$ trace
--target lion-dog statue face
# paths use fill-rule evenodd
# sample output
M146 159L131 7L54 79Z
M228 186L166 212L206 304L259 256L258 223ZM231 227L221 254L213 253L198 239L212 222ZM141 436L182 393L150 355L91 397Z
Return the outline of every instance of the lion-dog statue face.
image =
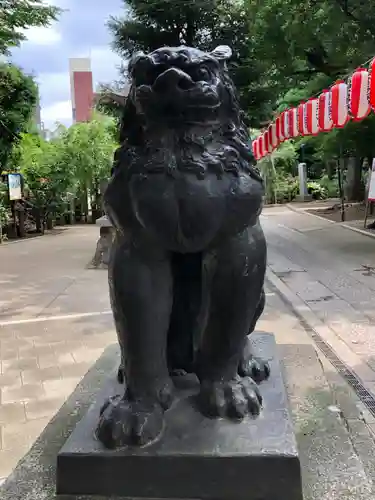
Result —
M199 382L199 402L202 413L212 417L221 416L239 420L249 413L257 415L261 407L261 397L255 382L268 378L269 366L252 355L246 336L252 332L264 306L263 282L266 265L266 244L259 220L264 186L255 165L249 134L244 124L233 83L228 74L226 62L232 51L223 45L210 53L187 47L165 47L148 54L135 54L129 65L131 88L124 110L120 134L121 145L115 155L113 173L104 196L105 209L116 230L109 267L110 295L122 356L118 380L127 382L124 394L111 399L103 406L97 432L98 438L108 447L148 444L159 438L164 426L164 412L173 402L175 378L194 372Z
M233 89L225 74L224 68L225 60L230 57L231 52L229 48L219 48L211 54L204 53L196 49L183 48L160 49L148 55L140 54L134 57L130 64L129 70L133 83L133 92L131 96L140 113L150 120L163 118L171 125L182 123L186 126L197 124L212 124L219 123L221 117L220 113L228 107Z

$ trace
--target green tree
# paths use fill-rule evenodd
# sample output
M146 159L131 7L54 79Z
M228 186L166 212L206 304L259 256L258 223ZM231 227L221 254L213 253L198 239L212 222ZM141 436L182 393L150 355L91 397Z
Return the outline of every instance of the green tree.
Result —
M4 183L0 182L0 243L2 242L3 238L3 228L8 222L11 214L10 210L9 203L8 189L6 183Z
M26 131L36 104L37 96L37 88L32 78L26 75L18 68L10 64L0 64L0 170L6 168L7 160L13 146L17 141L22 133Z
M41 224L46 221L49 214L62 214L68 210L68 202L75 196L81 196L86 215L90 206L94 209L100 205L100 185L102 180L108 179L113 159L113 155L117 145L115 140L116 130L113 119L96 115L93 120L87 123L78 123L69 128L59 125L53 139L46 141L37 134L27 133L21 134L19 142L15 145L9 160L10 167L15 171L19 171L23 174L25 185L29 200L37 211Z
M0 0L0 54L7 54L10 48L18 46L21 42L27 38L27 34L24 30L30 27L35 27L48 26L50 22L57 19L61 10L56 7L46 5L39 0Z
M0 68L0 168L4 169L8 157L13 146L17 141L21 133L25 132L37 99L37 90L32 78L27 76L19 69L13 65L1 63ZM58 8L46 5L39 0L0 0L0 54L8 54L10 49L17 46L27 38L27 28L33 27L48 26L52 21L57 19L60 12Z
M254 56L264 61L268 68L265 74L265 80L270 79L274 82L275 93L272 107L277 111L296 104L328 87L338 78L350 74L355 68L375 55L375 1L359 2L352 0L324 0L320 2L291 0L244 0L248 21L252 30L252 48ZM375 155L375 145L373 140L375 129L374 115L359 123L351 122L342 130L335 130L328 134L321 134L317 137L302 138L296 142L297 149L303 142L314 175L324 167L331 178L332 174L332 159L342 157L348 185L346 191L348 198L357 200L363 193L361 182L361 167L364 158L372 159Z
M67 129L62 129L60 135L60 139L63 152L61 160L65 165L69 165L72 170L73 190L81 194L83 209L87 215L91 206L92 210L98 210L100 206L100 186L101 182L109 178L113 160L113 155L117 146L116 137L117 131L113 119L96 114L90 122L86 123L78 123Z
M233 51L233 57L229 65L230 72L239 91L242 106L247 113L249 123L254 126L258 125L269 117L273 90L262 77L265 69L261 60L254 58L251 49L251 43L252 34L247 18L247 13L243 8L242 3L234 0L182 0L178 2L170 0L125 0L126 17L121 18L111 18L109 25L114 37L113 45L116 51L125 58L129 58L133 53L140 50L147 52L154 50L162 46L174 46L183 44L197 47L203 50L211 50L220 44L229 44Z
M27 197L33 207L33 214L36 220L38 229L41 231L49 215L56 212L66 200L66 196L73 183L72 176L72 166L64 161L64 146L61 140L57 139L47 142L37 134L26 133L21 135L20 140L13 149L10 161L13 170L17 170L22 173L24 179L25 189L28 195Z
M362 63L373 55L375 34L374 13L375 1L371 0L365 3L346 0L301 1L297 0L243 0L246 5L248 20L252 28L255 53L269 63L269 69L275 76L284 78L291 83L309 82L314 75L326 75L331 80Z
M266 68L264 79L273 81L276 90L272 104L274 108L298 104L299 101L317 93L334 82L339 77L346 75L374 55L375 29L375 0L364 2L354 2L354 0L324 0L320 1L280 0L243 0L245 10L252 35L251 44L254 57L263 61Z

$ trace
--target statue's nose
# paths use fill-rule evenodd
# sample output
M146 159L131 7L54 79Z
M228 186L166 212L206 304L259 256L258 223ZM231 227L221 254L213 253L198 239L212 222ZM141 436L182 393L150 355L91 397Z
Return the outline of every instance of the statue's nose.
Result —
M153 91L166 93L164 92L172 91L177 89L184 90L188 90L194 87L194 82L190 76L183 71L177 68L170 68L162 73L155 81L153 87Z

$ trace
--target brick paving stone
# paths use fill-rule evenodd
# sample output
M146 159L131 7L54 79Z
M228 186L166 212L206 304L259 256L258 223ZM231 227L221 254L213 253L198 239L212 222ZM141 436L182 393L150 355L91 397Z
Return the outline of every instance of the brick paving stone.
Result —
M62 365L60 368L61 373L63 378L76 377L83 377L90 369L93 365L93 363L91 362L78 362L71 365Z
M51 366L46 368L41 368L21 371L21 376L23 384L38 383L48 380L60 379L62 377L62 373L59 366Z
M1 404L20 402L21 401L28 401L42 397L45 393L42 383L35 383L33 384L25 384L19 387L3 387L1 390Z
M10 449L4 450L0 450L0 478L5 479L12 471L16 466L19 461L29 450L29 446L26 445L14 447ZM1 479L0 482L1 485Z
M45 344L36 346L35 344L34 347L34 351L35 355L37 358L54 354L54 351L51 345L46 343Z
M31 358L16 358L2 361L2 373L7 373L7 371L22 370L30 370L38 368L38 359L33 357Z
M73 391L80 381L82 377L69 377L71 378L66 377L66 378L58 380L47 380L43 382L43 387L45 392L48 396L53 398L56 397L63 397L67 398ZM35 397L38 398L38 396Z
M83 347L80 349L75 350L72 354L74 358L77 363L82 362L90 361L92 362L99 358L102 354L103 352L103 348L87 348Z
M32 344L27 345L19 346L18 351L18 355L20 359L23 359L28 358L28 359L32 358L36 359L37 357L36 353L35 352L35 346Z
M65 402L66 399L63 397L48 397L38 399L25 403L25 412L27 420L35 420L45 418L51 418L61 407Z
M113 342L117 342L117 338L113 328L111 330L102 334L94 334L92 331L90 336L85 337L82 341L82 342L86 348L87 347L91 349L103 349L103 345L107 345L109 339L113 339ZM76 350L77 348L73 349Z
M23 448L28 447L29 449L48 423L51 418L42 418L35 420L30 420L20 424L18 423L10 424L2 428L3 444L2 450L13 450L17 448Z
M43 355L38 357L38 364L40 368L47 368L52 367L58 365L58 366L67 365L73 364L75 360L74 359L71 353L58 354L54 352L51 354Z
M58 346L51 346L51 350L52 354L57 355L71 354L74 350L80 349L84 347L81 338L78 340L69 340L62 343ZM102 343L101 346L105 345L106 344L106 340L102 339Z
M1 351L5 348L15 348L18 350L28 348L33 346L33 341L29 339L24 338L23 334L22 337L15 336L9 339L1 339Z
M19 354L18 348L11 348L5 347L1 349L1 355L0 353L1 359L2 361L13 360L18 358L18 352Z
M10 424L20 423L25 422L26 418L25 408L25 404L21 402L5 404L0 405L0 425L3 426Z
M22 385L21 372L19 371L9 371L5 374L1 374L0 377L0 389L4 387L19 387Z

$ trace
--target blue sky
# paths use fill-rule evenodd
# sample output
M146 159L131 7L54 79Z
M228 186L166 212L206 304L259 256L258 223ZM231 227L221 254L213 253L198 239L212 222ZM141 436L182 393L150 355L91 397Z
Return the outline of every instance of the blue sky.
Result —
M47 28L30 28L26 33L28 40L22 43L21 47L14 50L11 59L28 73L34 74L39 85L40 91L42 111L42 120L46 128L53 129L56 122L60 122L70 126L71 120L70 84L68 71L69 57L91 57L92 68L94 81L94 87L100 82L111 82L119 77L118 68L121 62L119 57L110 49L111 35L106 26L106 20L112 15L124 14L124 1L118 0L45 0L45 3L56 5L66 10L61 16L59 21Z

